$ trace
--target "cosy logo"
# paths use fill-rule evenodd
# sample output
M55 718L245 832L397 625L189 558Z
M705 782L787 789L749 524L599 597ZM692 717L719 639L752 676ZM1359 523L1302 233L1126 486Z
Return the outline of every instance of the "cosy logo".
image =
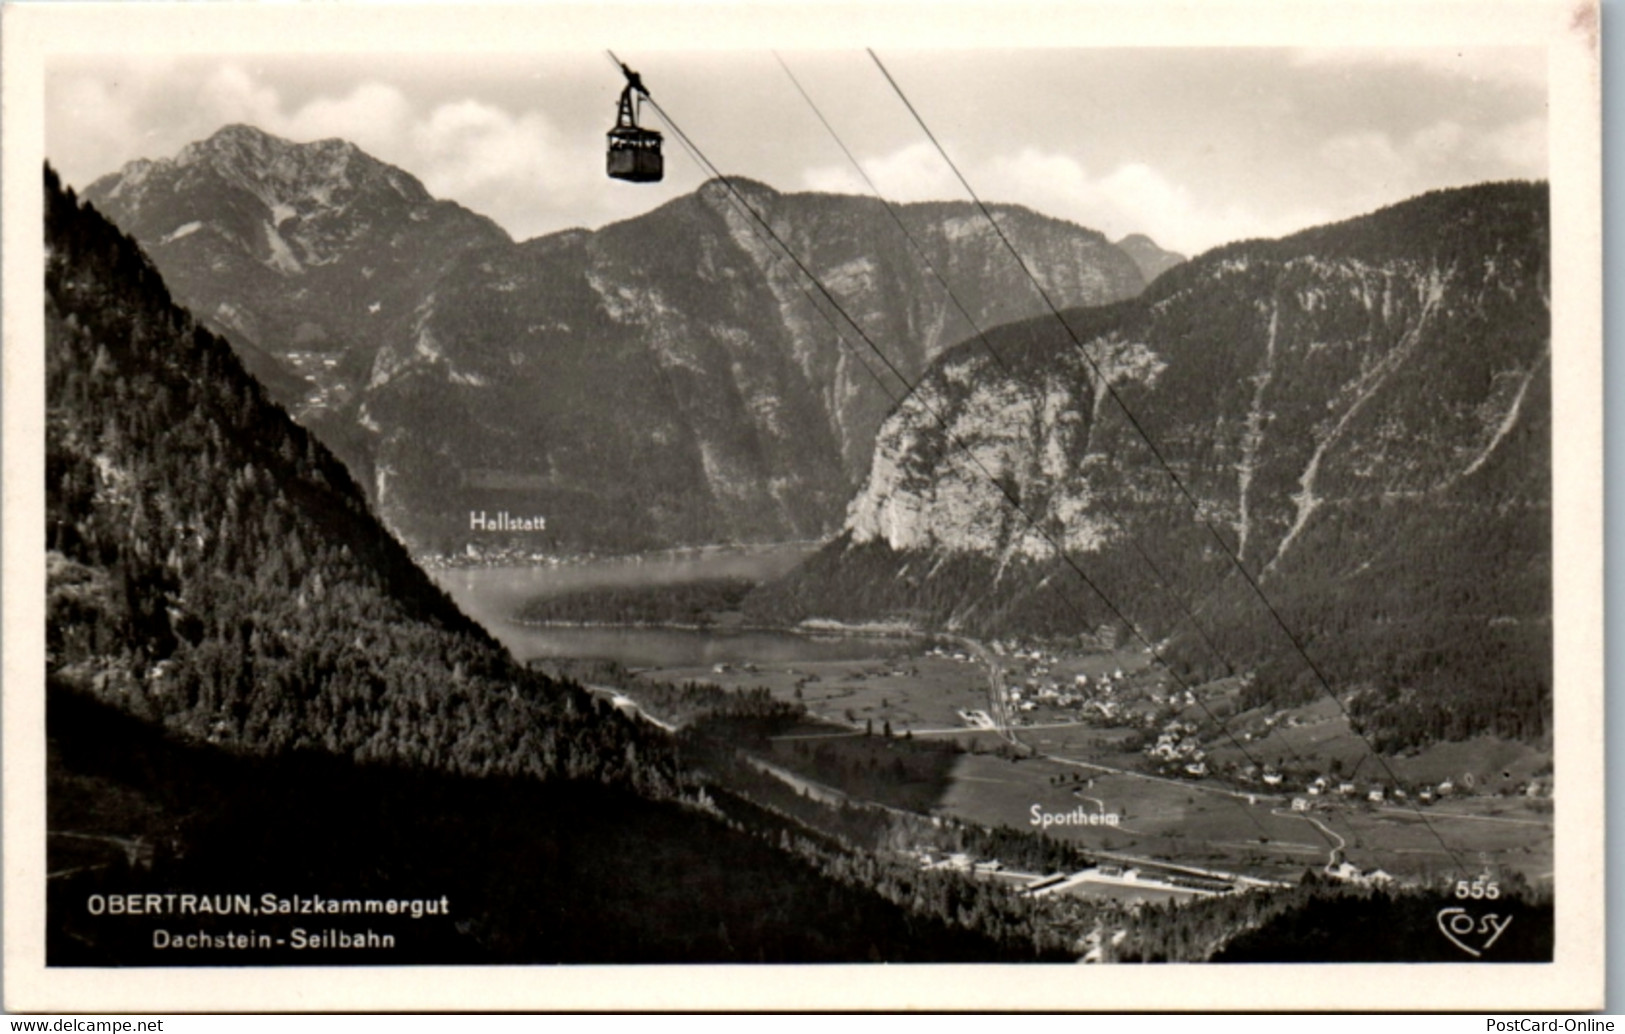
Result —
M1439 928L1446 938L1462 950L1475 958L1482 957L1483 952L1489 950L1511 924L1513 916L1503 918L1491 913L1477 919L1463 907L1450 907L1440 910L1436 918Z

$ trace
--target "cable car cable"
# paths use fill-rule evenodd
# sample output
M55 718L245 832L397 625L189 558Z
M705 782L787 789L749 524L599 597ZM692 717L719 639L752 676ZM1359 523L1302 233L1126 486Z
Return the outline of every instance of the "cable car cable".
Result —
M727 189L735 201L770 237L834 309L838 312L872 351L911 394L915 388L823 284L778 235L767 221L744 197L731 180L712 163L657 102L650 98L651 105L671 129L685 149ZM1060 557L1101 600L1108 610L1144 644L1153 657L1187 693L1191 687L1171 666L1145 634L1120 610L1038 522L1020 504L974 455L967 444L954 433L944 417L926 405L927 409L953 442L978 469L981 475L1000 492L1010 506L1027 521L1028 525L1050 544ZM1220 729L1249 763L1258 764L1251 754L1195 694L1191 693L1198 706ZM835 327L831 319L803 287L803 294L836 331L838 340L862 361L861 356ZM1045 583L1079 620L1080 624L1085 623L1072 600L1046 579ZM1261 834L1268 833L1249 808L1241 806ZM894 397L886 390L877 373L864 362L865 367L889 397ZM1452 850L1440 839L1441 845L1459 868L1464 868ZM1330 844L1330 839L1315 823L1310 824ZM609 52L610 60L620 64L613 52ZM1219 791L1224 795L1240 801L1228 791ZM1019 743L1011 733L1011 741Z
M825 129L913 247L925 267L941 287L984 349L1008 378L1015 379L1012 370L1002 355L990 342L985 331L968 311L896 211L896 207L887 199L850 150L781 56L775 50L774 57ZM1226 669L1227 677L1238 678L1238 672L1196 617L1192 607L1173 588L1171 583L1142 545L1139 537L1103 496L1100 503L1111 520L1125 536L1167 596L1173 601L1212 655ZM1300 762L1304 760L1289 744L1285 744L1289 753Z
M1172 667L1150 640L1095 583L1040 524L987 469L959 436L955 434L944 416L924 404L944 432L976 467L984 478L997 489L1007 502L1101 600L1110 612L1141 641L1154 658L1219 728L1236 749L1253 764L1258 764L1250 753L1192 691L1190 686ZM826 300L846 321L877 357L912 395L915 388L816 276L772 228L770 224L748 201L727 176L715 166L657 102L649 98L652 106L688 151L725 186L737 203L772 239ZM1047 580L1044 584L1070 609L1081 624L1087 623L1070 598ZM1262 833L1266 832L1250 809L1243 807L1249 818ZM837 327L837 339L846 343ZM611 60L620 63L612 52L608 52ZM1454 854L1440 841L1453 860Z
M1350 731L1362 740L1370 754L1383 769L1391 782L1397 784L1399 779L1365 734L1358 729L1348 710L1332 688L1328 679L1232 548L1204 514L1202 508L1144 428L1109 381L1103 381L1106 390L1211 536L1260 601L1289 642L1349 724ZM867 49L869 56L972 199L1080 353L1100 375L1098 368L1060 311L978 195L873 49ZM1452 857L1457 857L1419 807L1412 804L1411 809Z
M922 400L922 405L941 426L945 434L978 469L983 477L998 490L1007 502L1097 596L1110 613L1140 641L1161 667L1195 700L1190 685L1174 670L1154 644L1080 567L1054 538L987 469L962 438L955 433L944 416ZM843 318L889 371L912 393L914 386L851 316L822 282L783 240L770 224L744 197L729 177L718 169L657 101L649 97L650 104L684 145L734 197L739 205L756 221L822 296ZM1045 583L1083 624L1087 622L1071 600L1046 579ZM1214 719L1234 747L1254 765L1256 760L1225 726ZM1249 807L1243 806L1243 810L1262 833L1267 832ZM1198 706L1210 717L1214 717L1203 702L1197 700ZM619 63L612 51L609 58Z

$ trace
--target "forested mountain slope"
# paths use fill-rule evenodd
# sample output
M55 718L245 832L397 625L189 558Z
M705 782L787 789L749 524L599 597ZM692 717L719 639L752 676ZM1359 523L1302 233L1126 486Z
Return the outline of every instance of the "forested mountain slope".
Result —
M1545 184L1506 183L1433 193L1361 218L1284 238L1228 245L1166 272L1138 299L1066 315L1076 344L1052 318L1011 325L988 336L998 361L976 340L949 350L880 431L868 483L849 508L845 533L800 569L753 599L758 615L774 617L894 618L985 633L1075 634L1118 622L1101 593L1150 639L1174 638L1176 656L1195 674L1223 674L1225 662L1259 670L1256 699L1293 700L1319 687L1231 563L1234 553L1389 746L1486 732L1537 740L1549 729L1551 680L1551 452L1549 235ZM1059 562L1049 540L1062 544L1100 593ZM1186 609L1220 649L1216 655L1193 632ZM1201 520L1169 474L1197 501Z
M46 173L49 959L60 965L177 964L145 921L87 913L89 895L248 892L361 898L448 899L450 911L422 920L365 918L400 939L389 955L344 950L181 953L178 964L1005 959L1060 957L1032 926L1009 923L1013 899L947 876L923 874L759 822L740 800L705 796L665 735L570 686L524 668L446 599L375 519L341 463L262 392L226 342L193 322L134 243ZM291 938L290 923L326 930L319 920L257 915L158 920L212 937L254 928Z
M523 672L487 633L461 613L378 524L345 468L311 435L270 402L227 345L171 303L162 280L133 243L94 213L48 183L47 267L48 545L51 551L51 647L54 676L93 688L97 696L196 738L271 753L306 748L481 774L578 775L592 773L669 790L675 787L673 766L650 747L649 765L629 764L619 747L641 733L628 723L591 716L586 696Z

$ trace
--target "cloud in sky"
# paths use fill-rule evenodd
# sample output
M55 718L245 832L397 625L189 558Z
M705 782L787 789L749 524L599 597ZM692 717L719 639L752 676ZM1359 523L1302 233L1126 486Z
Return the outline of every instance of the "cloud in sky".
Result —
M1546 175L1547 126L1544 119L1525 119L1487 134L1474 134L1453 120L1443 120L1402 136L1371 129L1338 135L1320 144L1319 153L1327 168L1337 172L1347 196L1363 207L1378 207L1388 198L1414 195L1459 179L1467 181L1498 178L1536 178Z
M1280 236L1309 226L1349 218L1430 190L1490 180L1547 176L1544 51L1528 47L1474 51L1370 47L1357 49L1070 52L1037 57L1033 77L1045 90L1011 89L1001 104L990 95L998 82L992 56L971 73L948 62L906 69L949 151L983 199L1020 204L1100 230L1115 239L1132 232L1147 233L1164 246L1192 254L1238 238ZM854 149L885 195L903 200L967 196L929 143ZM799 182L810 189L866 191L850 164L832 158L802 170ZM951 103L956 77L980 84L964 93L973 103ZM1023 120L1018 113L1040 96L1061 98L1037 106L1044 116Z
M424 105L390 82L363 81L341 94L316 96L296 106L240 63L227 63L208 70L175 70L161 90L152 88L152 76L123 78L117 88L98 75L73 76L61 83L57 105L72 116L72 135L48 141L48 152L71 182L85 183L135 157L165 157L231 123L247 123L296 142L339 137L418 177L435 196L452 199L497 220L519 239L560 228L555 210L566 209L577 215L573 225L592 224L633 214L602 202L600 137L571 141L540 109L513 110L469 97ZM191 79L191 86L176 90L174 79ZM534 202L545 193L545 210Z
M1451 51L1436 49L1261 50L916 52L890 56L892 69L984 200L1020 204L1118 237L1142 231L1166 246L1192 254L1238 238L1281 235L1312 224L1347 218L1431 189L1495 179L1546 176L1545 66L1540 50ZM620 81L601 53L503 57L365 55L343 57L58 59L47 76L47 153L70 183L83 184L137 157L166 157L228 123L247 122L296 141L341 137L419 177L431 191L491 217L520 239L573 226L595 227L639 213L695 188L706 175L669 138L666 183L633 187L604 177L602 148ZM645 79L722 169L788 190L869 192L767 54L650 54L640 57ZM790 60L887 197L903 201L965 198L963 189L860 53L791 55Z
M1248 237L1281 235L1328 219L1325 212L1300 210L1255 211L1238 205L1211 207L1200 205L1190 190L1145 163L1127 162L1096 176L1073 156L1026 147L1013 155L994 155L961 168L983 201L1017 204L1100 231L1115 241L1133 233L1145 233L1165 247L1193 253L1217 243ZM963 187L931 145L923 142L864 162L864 172L888 200L921 201L945 198L968 199ZM803 185L809 190L866 194L870 192L862 178L849 164L812 167L803 174Z

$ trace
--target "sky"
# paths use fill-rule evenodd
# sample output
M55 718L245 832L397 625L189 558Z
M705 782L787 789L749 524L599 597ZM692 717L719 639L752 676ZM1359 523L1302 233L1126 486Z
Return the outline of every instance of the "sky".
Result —
M1119 238L1138 232L1188 256L1236 239L1276 236L1373 210L1432 189L1502 179L1547 177L1546 51L1539 48L1192 48L881 50L880 59L977 193L988 202L1014 202ZM53 57L46 73L46 154L68 183L80 187L136 158L165 158L227 124L243 122L298 142L339 136L418 177L431 192L493 218L517 239L626 219L695 189L708 175L667 133L665 182L653 186L610 181L604 174L604 133L613 123L622 78L605 52L582 50L522 54ZM617 55L640 72L653 97L716 166L785 191L870 192L786 70L786 66L889 200L967 199L964 189L865 51L652 51ZM667 129L648 108L643 123Z

